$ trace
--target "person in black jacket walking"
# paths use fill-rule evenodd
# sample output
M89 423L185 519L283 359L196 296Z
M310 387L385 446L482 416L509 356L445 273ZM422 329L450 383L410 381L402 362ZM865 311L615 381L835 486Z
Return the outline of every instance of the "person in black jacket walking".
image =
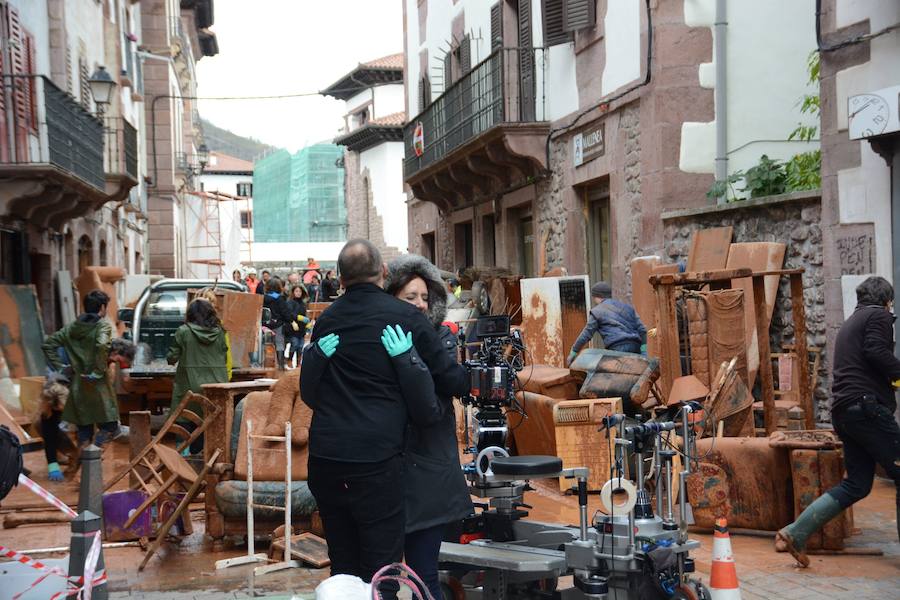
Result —
M298 360L303 347L308 324L310 320L306 317L309 295L304 285L300 283L296 283L291 287L287 303L290 319L284 326L284 337L290 345L290 349L288 359L292 359L296 356Z
M284 326L291 321L292 316L286 300L283 296L283 289L280 279L271 276L266 285L263 307L270 309L270 320L263 324L275 333L276 358L280 369L284 370L284 351L285 345Z
M402 558L405 526L405 507L402 454L404 450L408 419L423 428L441 421L445 412L438 397L458 396L465 393L468 383L465 369L450 358L432 324L414 306L390 296L381 288L386 270L378 250L368 240L352 240L343 247L338 260L344 294L322 313L316 324L301 366L301 398L313 411L309 440L308 484L316 500L323 521L331 562L331 574L351 574L368 581L378 568ZM409 399L402 393L398 373L398 367L431 372L436 393ZM399 325L406 337L388 354L379 340L388 325Z
M858 304L854 312L841 328L835 341L832 393L832 425L843 443L844 459L847 475L841 483L818 498L803 511L796 521L776 533L776 541L784 544L801 566L808 567L809 560L804 551L807 539L838 514L870 493L872 487L876 463L881 464L897 488L898 539L900 536L900 429L894 417L896 404L894 388L900 386L900 361L894 354L893 324L895 318L891 311L894 298L893 288L883 277L869 277L856 288Z

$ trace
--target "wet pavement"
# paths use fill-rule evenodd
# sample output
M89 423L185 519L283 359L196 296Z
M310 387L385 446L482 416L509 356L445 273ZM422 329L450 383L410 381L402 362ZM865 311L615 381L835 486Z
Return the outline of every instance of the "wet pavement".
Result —
M861 532L847 540L851 548L880 548L884 556L812 556L810 569L797 569L788 553L775 553L771 539L733 535L732 541L743 600L774 599L812 600L842 598L887 600L900 598L900 544L897 540L893 484L884 480L877 480L871 495L857 506L854 522ZM195 505L191 513L195 533L176 544L165 544L143 572L136 571L144 551L136 547L106 549L104 554L109 575L110 597L152 600L209 600L221 598L313 598L316 585L328 575L327 570L300 568L254 577L252 565L216 571L214 561L243 554L247 549L234 538L222 552L215 553L203 534L204 514L201 505ZM69 531L65 523L21 526L0 531L0 544L20 551L69 545ZM525 501L534 506L530 519L573 524L577 522L577 503L575 497L561 495L550 487L538 485L537 490L528 494ZM42 453L31 453L26 456L26 465L34 470L33 478L71 504L77 502L77 485L73 482L54 484L47 483ZM53 510L27 490L17 488L2 503L0 514ZM104 454L104 478L111 478L127 459L127 445L117 444ZM712 536L694 535L703 546L694 554L702 580L708 581ZM10 597L19 590L3 584L0 588L0 600ZM35 556L42 559L65 559L65 552ZM590 498L591 513L600 502L593 494ZM47 598L44 593L24 598Z

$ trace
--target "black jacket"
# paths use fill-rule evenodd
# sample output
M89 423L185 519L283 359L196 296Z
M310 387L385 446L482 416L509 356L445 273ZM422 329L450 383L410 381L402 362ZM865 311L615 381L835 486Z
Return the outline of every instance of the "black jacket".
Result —
M321 282L320 291L322 301L329 302L335 300L338 295L339 283L337 279L332 279L326 278Z
M865 394L875 395L880 403L894 413L896 407L895 393L891 382L900 379L900 361L894 354L893 326L894 316L882 307L859 304L849 319L842 326L835 341L832 395L832 411L845 407L858 400Z
M380 462L402 453L405 444L407 413L416 424L425 425L440 421L444 410L433 394L412 399L409 405L404 401L394 363L408 360L410 368L430 369L438 395L446 397L463 395L468 385L465 369L450 358L444 349L435 329L415 307L389 295L374 284L360 284L351 287L321 314L317 321L301 367L301 398L314 412L310 431L309 450L311 456L342 462ZM412 334L417 354L407 353L393 359L387 354L380 341L384 326L396 324ZM315 361L325 359L315 342L331 332L340 335L340 346L324 367Z
M452 397L441 397L439 401L444 411L439 421L429 426L410 426L405 464L406 472L405 481L406 533L413 532L462 519L473 513L473 506L466 481L461 469L457 447L456 421ZM414 398L434 394L434 386L430 374L411 367L407 361L395 361L404 397L408 403ZM452 360L456 360L456 337L447 327L440 327L439 332L442 346Z
M290 321L292 317L288 304L284 297L280 295L276 298L266 293L264 297L263 307L271 310L271 319L264 325L273 331L277 331Z

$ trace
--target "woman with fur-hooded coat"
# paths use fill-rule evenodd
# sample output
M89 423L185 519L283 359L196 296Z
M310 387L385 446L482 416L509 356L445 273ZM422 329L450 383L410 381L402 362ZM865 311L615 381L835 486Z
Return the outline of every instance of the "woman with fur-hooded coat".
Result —
M422 578L436 597L440 597L437 570L439 548L447 525L472 514L473 508L466 481L460 467L457 447L456 420L452 398L440 398L444 412L439 422L427 427L408 426L405 483L406 527L405 560ZM423 257L413 254L400 256L389 263L385 291L422 309L438 331L443 347L456 360L457 341L453 332L442 324L447 312L447 289L438 269ZM428 375L424 376L408 362L394 362L404 396L436 392Z
M473 513L473 507L466 482L459 463L456 432L456 420L452 398L435 398L435 388L431 373L410 341L408 348L392 358L405 405L417 413L409 414L406 439L404 483L405 511L405 562L421 576L434 597L439 598L438 559L441 542L448 524L457 522ZM385 291L423 311L438 331L441 344L453 361L457 360L455 335L442 323L446 314L448 292L437 268L426 259L417 255L403 255L389 262ZM326 368L329 354L315 351L314 343L304 355L302 380L304 388L311 386ZM437 402L421 402L424 396ZM389 324L384 333L393 330L393 325Z

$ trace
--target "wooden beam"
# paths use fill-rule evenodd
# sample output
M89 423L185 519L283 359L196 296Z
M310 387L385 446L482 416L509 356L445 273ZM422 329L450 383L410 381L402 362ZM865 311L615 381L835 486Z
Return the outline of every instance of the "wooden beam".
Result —
M813 397L814 391L810 387L809 358L807 340L807 330L803 284L801 272L790 274L791 300L795 342L795 351L799 361L798 368L800 404L804 411L804 425L806 429L810 430L815 428L814 402Z
M754 276L754 274L750 268L739 268L702 272L671 273L653 274L650 277L651 284L669 284L680 285L703 284L742 278Z
M668 398L674 380L682 375L680 356L680 346L676 312L675 295L675 288L674 284L654 283L654 292L656 297L658 318L657 335L659 342L659 350L661 377L661 386L664 397L664 403Z
M761 274L752 276L756 320L759 362L758 372L764 410L764 417L766 433L770 435L776 430L777 420L774 395L774 382L772 369L770 345L765 289L765 276ZM802 360L808 360L806 356Z

